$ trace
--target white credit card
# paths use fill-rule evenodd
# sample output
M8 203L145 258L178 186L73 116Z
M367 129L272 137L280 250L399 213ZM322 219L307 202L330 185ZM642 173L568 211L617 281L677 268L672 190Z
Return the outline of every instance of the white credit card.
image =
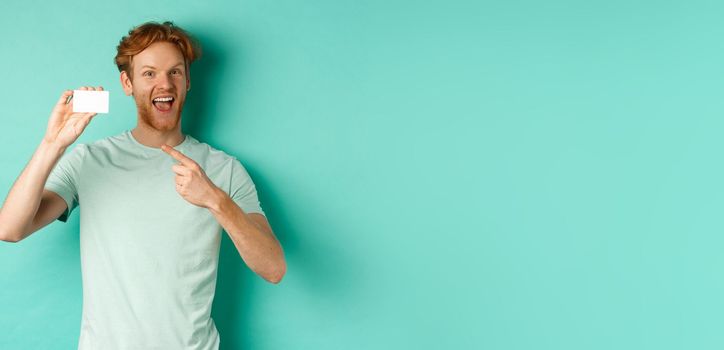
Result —
M109 91L96 91L74 90L72 99L73 107L73 112L90 113L108 113L109 109Z

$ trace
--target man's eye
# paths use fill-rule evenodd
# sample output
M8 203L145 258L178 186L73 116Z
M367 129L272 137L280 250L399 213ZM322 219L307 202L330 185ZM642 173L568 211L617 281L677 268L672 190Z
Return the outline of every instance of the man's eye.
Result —
M153 75L153 72L149 71L147 71L143 73L143 76L149 76L149 77Z
M172 74L177 75L181 74L180 70L174 70L173 69Z

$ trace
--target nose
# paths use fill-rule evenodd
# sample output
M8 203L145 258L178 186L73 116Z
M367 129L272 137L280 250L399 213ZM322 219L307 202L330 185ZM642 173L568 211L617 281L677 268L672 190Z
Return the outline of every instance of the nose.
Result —
M171 87L171 80L169 76L165 74L159 74L158 77L157 81L158 87L165 90L169 90Z

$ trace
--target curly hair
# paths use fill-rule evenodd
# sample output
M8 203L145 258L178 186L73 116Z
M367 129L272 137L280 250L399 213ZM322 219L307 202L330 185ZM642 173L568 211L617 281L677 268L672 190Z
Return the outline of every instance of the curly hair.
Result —
M169 21L161 23L155 22L146 22L130 30L128 34L121 39L117 48L117 54L115 57L115 62L120 72L125 71L131 78L131 73L132 57L141 52L151 45L157 42L168 42L176 45L184 57L186 66L187 67L201 56L201 49L197 41L189 35L186 31Z

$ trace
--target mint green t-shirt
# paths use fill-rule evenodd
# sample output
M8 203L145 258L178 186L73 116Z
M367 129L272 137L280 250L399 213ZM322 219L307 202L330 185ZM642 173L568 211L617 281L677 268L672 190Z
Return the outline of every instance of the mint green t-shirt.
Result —
M64 222L76 207L80 208L80 244L83 290L83 302L79 350L105 349L219 349L219 335L210 314L215 291L219 251L222 229L209 210L189 203L176 191L172 166L178 162L160 149L141 145L128 130L118 135L87 144L79 144L61 158L49 176L45 188L58 194L67 202L68 209L57 219ZM175 148L198 163L212 182L228 194L245 213L263 213L253 182L245 169L237 159L187 135L185 140Z

